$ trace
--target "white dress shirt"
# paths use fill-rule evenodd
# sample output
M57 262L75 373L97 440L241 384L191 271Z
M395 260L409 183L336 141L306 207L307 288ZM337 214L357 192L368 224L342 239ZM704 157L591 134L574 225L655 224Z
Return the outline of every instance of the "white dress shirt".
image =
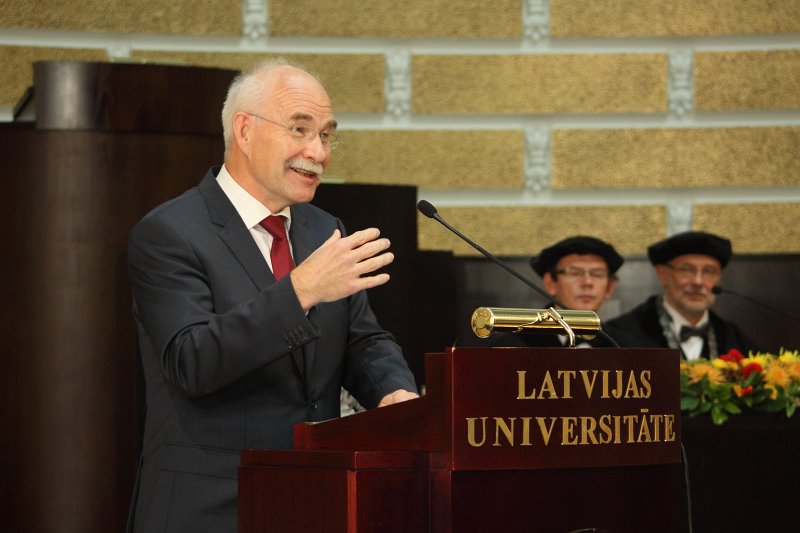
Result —
M676 310L668 303L664 300L664 306L665 310L672 319L671 324L672 330L676 338L680 344L682 350L687 360L693 360L698 359L701 355L705 339L697 336L689 337L685 342L680 342L680 331L683 326L698 328L703 326L709 322L709 314L707 308L700 321L695 325L690 323Z
M291 224L291 214L289 206L277 213L273 213L264 205L238 184L223 165L216 179L218 183L235 208L249 230L269 267L272 271L270 252L273 238L259 223L270 215L278 215L286 217L286 229L288 237ZM290 252L292 251L291 239L289 239Z

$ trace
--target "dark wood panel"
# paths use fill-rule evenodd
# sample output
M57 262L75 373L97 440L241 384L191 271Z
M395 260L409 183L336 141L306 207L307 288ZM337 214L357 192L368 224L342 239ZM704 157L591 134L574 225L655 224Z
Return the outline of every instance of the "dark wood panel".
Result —
M464 471L451 473L452 504L451 531L461 533L496 531L496 524L503 523L502 531L509 533L581 533L585 532L608 533L620 532L677 533L689 530L685 501L679 489L682 475L680 465L656 465L622 468L555 469L531 471L513 470L484 472Z
M341 218L350 232L376 226L389 241L396 260L384 270L392 279L385 285L369 290L369 300L380 324L394 335L401 347L418 384L423 384L425 379L423 357L425 353L440 351L453 342L456 334L455 307L457 293L454 262L451 253L417 252L417 234L416 187L354 184L323 184L318 190L313 203Z
M708 533L794 531L797 527L796 505L797 499L797 481L800 477L800 464L796 459L800 433L800 420L797 416L787 420L784 415L749 414L732 417L722 426L714 426L708 417L691 418L683 417L683 441L687 457L694 531Z
M321 461L309 453L309 464L301 468L295 468L270 460L270 454L264 454L266 463L256 466L243 466L239 472L239 532L254 533L262 531L348 533L402 533L427 531L428 509L428 476L425 465L403 464L415 455L395 452L344 452L329 454ZM346 457L369 453L378 457L391 454L391 459L378 461L366 468L358 466L342 466L343 462L357 462Z
M232 70L164 65L65 61L43 61L34 63L34 86L37 126L41 129L102 130L145 132L209 134L222 135L222 128L219 112L222 108L227 89L236 73Z
M2 328L6 369L0 382L6 434L14 434L2 463L2 512L8 531L118 531L123 528L131 495L139 445L135 377L136 360L126 264L127 236L133 224L154 206L197 183L209 166L222 159L222 140L217 136L160 135L85 131L42 131L26 125L4 125L0 130L0 145L4 150L7 172L0 207L0 221L8 238L2 239L3 262L0 272L3 281Z

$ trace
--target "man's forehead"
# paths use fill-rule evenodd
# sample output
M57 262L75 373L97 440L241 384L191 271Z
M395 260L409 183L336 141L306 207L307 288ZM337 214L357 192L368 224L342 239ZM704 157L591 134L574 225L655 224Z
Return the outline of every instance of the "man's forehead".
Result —
M560 258L557 264L558 268L574 265L589 265L593 268L600 267L608 268L605 259L598 255L594 254L583 254L571 253Z
M284 117L291 122L302 122L317 123L322 127L336 129L338 125L337 121L333 117L333 113L324 113L320 115L315 114L303 109L298 109Z
M304 72L296 69L289 69L277 71L267 78L265 97L269 104L285 108L292 113L295 108L304 109L315 114L332 114L332 103L325 89L315 78Z

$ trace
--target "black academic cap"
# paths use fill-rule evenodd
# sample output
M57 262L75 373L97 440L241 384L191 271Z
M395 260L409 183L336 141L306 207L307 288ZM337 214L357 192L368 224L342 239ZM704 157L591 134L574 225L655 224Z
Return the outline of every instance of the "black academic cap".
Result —
M653 265L665 264L674 258L682 255L693 254L707 255L716 258L722 267L726 266L732 254L731 242L727 239L709 233L689 231L677 234L648 247L648 257Z
M593 254L602 257L605 261L611 274L615 273L623 263L623 259L610 244L596 238L587 236L575 236L563 240L543 250L540 255L531 259L530 263L533 269L541 276L546 272L550 271L555 264L563 257L572 254Z

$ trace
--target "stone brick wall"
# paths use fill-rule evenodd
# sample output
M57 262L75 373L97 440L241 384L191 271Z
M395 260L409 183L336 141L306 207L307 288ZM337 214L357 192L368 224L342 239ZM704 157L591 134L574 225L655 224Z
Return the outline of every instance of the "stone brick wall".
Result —
M238 69L267 56L280 55L305 65L323 80L333 99L343 139L327 175L332 181L412 184L452 223L498 254L523 257L567 234L591 233L614 242L627 256L641 256L648 244L671 233L694 228L727 235L739 254L800 254L796 227L800 221L800 0L461 0L358 1L352 0L106 0L46 1L38 2L0 1L0 118L11 121L12 108L32 81L32 62L44 59L152 62ZM420 248L452 250L459 255L476 254L433 222L420 221ZM197 110L217 115L220 109Z

